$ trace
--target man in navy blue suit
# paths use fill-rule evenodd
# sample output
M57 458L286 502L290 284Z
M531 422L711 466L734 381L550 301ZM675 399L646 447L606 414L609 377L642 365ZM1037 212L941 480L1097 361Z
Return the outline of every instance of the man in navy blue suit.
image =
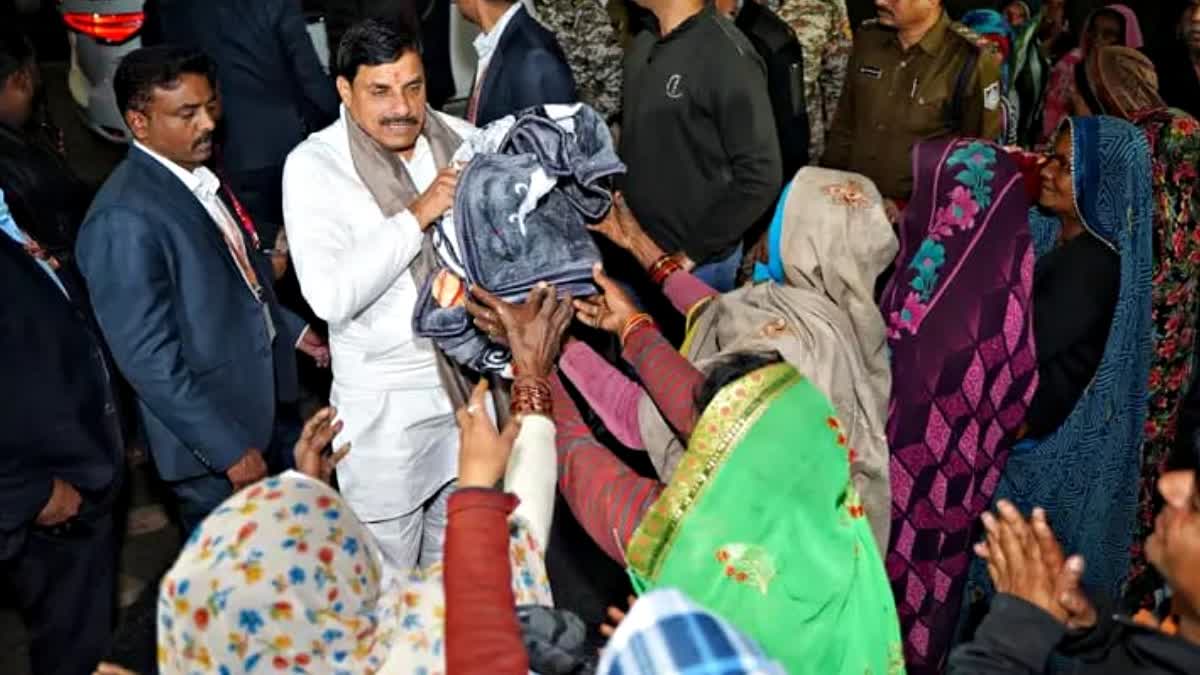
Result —
M263 455L271 440L278 400L293 400L297 394L296 349L327 365L329 349L297 316L279 306L273 290L271 267L260 253L253 222L235 195L203 164L210 158L218 106L211 63L202 53L176 47L162 46L138 50L125 57L113 78L116 97L136 142L95 197L77 241L77 256L100 325L119 368L135 390L149 446L159 473L176 494L185 530L189 530L234 491L265 476L267 468Z
M479 60L475 79L467 110L467 121L481 127L505 116L533 106L556 103L573 103L577 101L575 83L564 53L553 34L530 16L521 3L510 0L458 0L458 7L464 18L480 27L481 31L474 44Z

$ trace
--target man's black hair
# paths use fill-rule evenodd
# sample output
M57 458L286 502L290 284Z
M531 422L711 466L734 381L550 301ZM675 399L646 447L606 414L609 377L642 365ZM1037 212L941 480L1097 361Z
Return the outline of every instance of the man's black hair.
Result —
M115 73L113 86L119 110L124 114L130 110L142 111L152 98L154 88L173 88L184 74L202 75L215 85L215 68L210 59L202 52L189 48L172 45L162 45L135 50L123 58Z
M349 28L342 38L337 50L335 74L352 82L361 66L375 66L393 63L409 51L420 53L419 41L416 35L397 23L369 17Z
M12 26L0 27L0 87L4 86L12 75L28 67L36 61L36 54L32 41L24 33Z
M695 406L698 416L702 414L722 388L764 367L779 363L783 360L778 351L763 351L736 353L724 358L713 368L695 396Z

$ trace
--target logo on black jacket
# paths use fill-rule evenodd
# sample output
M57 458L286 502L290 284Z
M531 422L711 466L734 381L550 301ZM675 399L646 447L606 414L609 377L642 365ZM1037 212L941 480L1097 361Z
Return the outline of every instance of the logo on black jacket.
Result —
M679 74L673 74L668 79L666 85L666 94L669 99L680 99L683 95L682 76Z

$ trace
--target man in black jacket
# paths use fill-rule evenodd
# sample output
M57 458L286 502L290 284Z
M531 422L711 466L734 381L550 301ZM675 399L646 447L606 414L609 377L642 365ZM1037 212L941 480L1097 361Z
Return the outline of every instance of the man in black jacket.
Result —
M746 36L705 0L636 0L655 15L658 30L638 33L625 53L624 99L619 154L629 169L622 184L628 204L654 240L666 251L684 254L698 276L720 292L732 290L741 260L743 236L776 201L783 180L774 113L768 95L766 67Z
M222 112L221 168L224 176L254 218L260 240L267 248L273 248L282 222L282 170L287 154L310 133L324 128L337 117L339 103L333 81L322 68L297 0L158 0L161 35L166 42L188 46L204 52L216 65Z
M950 658L950 675L1013 675L1045 672L1051 654L1075 660L1072 672L1084 675L1193 675L1200 672L1200 481L1194 449L1190 468L1164 472L1158 486L1165 504L1146 543L1147 558L1167 581L1173 593L1170 621L1160 623L1147 617L1134 621L1111 612L1098 612L1078 587L1086 562L1079 556L1065 558L1043 511L1036 509L1029 521L1011 504L1002 500L997 513L982 516L988 538L975 549L986 561L997 592L990 611L976 633L974 641L959 648Z
M731 18L748 39L766 65L768 92L774 114L781 154L783 183L787 184L802 166L808 164L810 131L804 80L804 57L802 48L792 28L762 3L755 0L716 0L717 8Z
M123 443L107 352L91 313L83 283L71 261L51 256L10 217L0 184L0 284L5 296L0 306L0 366L8 395L0 411L0 422L5 430L0 442L0 594L14 600L31 633L30 653L34 672L50 675L90 673L107 650L115 611L116 551L112 507L122 477Z

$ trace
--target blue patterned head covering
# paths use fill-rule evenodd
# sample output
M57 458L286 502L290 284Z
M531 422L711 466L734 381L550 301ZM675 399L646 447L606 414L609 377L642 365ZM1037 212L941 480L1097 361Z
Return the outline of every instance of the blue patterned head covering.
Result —
M1010 80L1010 66L1013 61L1016 48L1017 36L1009 22L998 11L987 9L978 9L967 12L959 22L981 35L997 35L1006 38L1009 43L1009 52L1005 56L1002 68L1002 89L1007 92Z
M1084 581L1088 589L1118 597L1129 566L1131 542L1135 519L1143 428L1147 415L1147 389L1152 348L1151 288L1153 204L1150 149L1143 133L1132 124L1116 118L1105 116L1069 119L1062 128L1071 130L1075 199L1084 227L1120 255L1120 288L1111 329L1099 369L1064 424L1050 437L1017 445L1012 452L995 497L1009 499L1026 513L1036 506L1044 507L1065 551L1084 555L1087 565ZM1061 221L1034 208L1029 217L1038 256L1051 251L1062 227ZM988 589L986 567L976 560L972 581Z

